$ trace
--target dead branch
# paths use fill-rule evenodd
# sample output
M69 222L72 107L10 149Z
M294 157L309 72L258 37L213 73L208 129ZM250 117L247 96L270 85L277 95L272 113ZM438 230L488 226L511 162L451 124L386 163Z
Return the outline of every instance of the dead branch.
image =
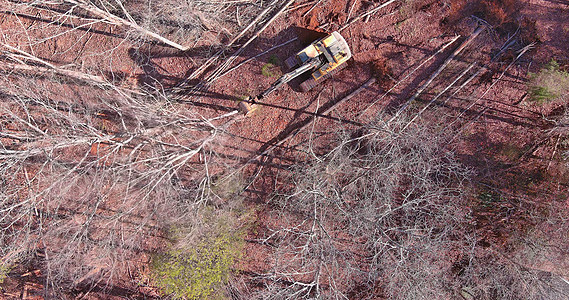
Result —
M109 21L117 25L129 27L140 33L153 39L163 43L180 50L185 51L190 48L183 46L160 35L156 33L146 29L137 24L131 20L126 20L110 13L97 7L90 3L83 0L63 0L69 3L77 6L101 18Z
M383 95L373 102L357 116L360 117L365 113L373 106L383 99L398 86L402 83L418 70L424 65L430 61L439 54L443 52L447 48L460 38L460 35L458 35L446 43L434 53L427 58L422 60L422 62L418 65L410 72L397 82L387 91Z
M323 0L317 0L315 4L302 15L303 19L305 17L320 4Z
M2 66L5 70L7 69L30 72L35 73L55 73L59 75L76 79L86 82L91 83L103 85L107 85L110 83L103 78L99 76L91 75L80 72L58 68L50 68L38 66L29 65L25 64L19 64L7 62L3 62Z
M346 20L347 23L350 20L353 10L355 6L358 1L359 0L353 0L353 2L349 9L348 14Z
M396 1L398 0L390 0L386 2L378 5L374 8L366 12L361 15L356 17L342 26L339 30L339 31L343 31L344 30L354 23L364 18L373 14L379 10L383 8Z
M473 63L472 63L448 85L441 91L426 105L412 118L405 125L401 130L402 131L403 131L412 123L425 111L437 100L453 86L472 69L477 63L475 62Z
M438 69L433 73L431 75L424 84L420 86L416 92L396 113L388 122L388 123L392 121L400 115L409 105L413 101L431 84L434 80L448 65L456 56L482 32L486 27L482 26L476 29L464 42L460 44L458 48L454 50Z
M232 47L234 43L240 39L247 31L259 23L262 19L274 6L274 5L278 3L278 0L273 0L268 6L265 10L264 10L245 28L231 40L221 49L197 69L191 73L186 80L181 84L184 85L189 81L195 79L199 76L208 68L220 58L226 50Z

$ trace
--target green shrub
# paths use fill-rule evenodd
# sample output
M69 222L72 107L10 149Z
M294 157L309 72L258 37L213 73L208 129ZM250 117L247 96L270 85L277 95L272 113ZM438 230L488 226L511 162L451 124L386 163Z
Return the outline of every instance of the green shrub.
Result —
M496 205L496 203L501 201L502 200L502 196L494 192L488 191L483 191L479 193L478 193L477 197L480 202L481 207L492 207Z
M170 294L176 299L209 299L222 298L219 289L227 280L230 274L230 268L239 257L243 246L243 240L242 233L236 232L230 232L229 226L223 225L217 229L213 235L205 235L194 247L181 249L173 248L166 253L154 256L151 265L153 281L166 293Z
M2 284L6 278L7 278L8 274L11 270L12 269L10 265L3 263L0 262L0 284Z
M280 61L277 56L272 55L269 59L267 63L262 66L261 71L262 75L266 77L279 77L280 73L278 67L280 65Z
M565 71L560 70L559 65L555 60L552 60L539 71L539 73L530 73L530 80L528 86L529 100L534 102L543 103L554 100L569 92L569 73Z

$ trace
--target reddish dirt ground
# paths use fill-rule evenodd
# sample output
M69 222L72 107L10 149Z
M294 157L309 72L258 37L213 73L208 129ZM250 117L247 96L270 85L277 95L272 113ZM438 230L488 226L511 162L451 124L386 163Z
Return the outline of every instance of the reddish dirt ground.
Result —
M467 6L463 1L407 1L392 4L373 14L369 19L357 21L342 32L352 49L353 59L347 68L308 93L298 93L298 80L280 88L264 100L261 109L251 117L230 117L214 121L225 129L216 151L235 169L247 162L246 174L253 178L246 195L255 207L266 202L281 168L328 149L339 131L357 128L385 112L393 112L409 98L443 62L461 41L484 23L472 15L492 21L487 11ZM503 13L480 35L419 97L419 106L409 108L415 111L430 100L471 63L488 67L453 98L442 97L439 104L426 111L422 117L426 120L443 120L459 131L453 148L465 164L472 168L480 182L500 182L498 189L506 193L529 192L537 194L535 201L541 201L539 192L547 189L554 192L567 189L562 184L569 174L559 159L551 160L556 152L555 138L543 137L543 130L549 126L541 116L553 116L562 103L543 105L528 102L525 97L528 72L535 72L552 58L565 63L569 62L569 5L566 1L530 0L514 2L514 10L496 8ZM112 70L124 85L141 85L149 82L150 75L167 87L178 83L204 62L207 57L198 57L155 46L144 46L138 52L116 37L100 34L86 41L86 49L109 48L114 44ZM262 69L273 56L281 62L302 48L301 42L295 41L268 54L255 59L214 82L204 95L191 97L187 109L197 109L205 118L223 115L236 109L238 98L259 93L277 79L262 75ZM294 26L320 29L326 31L338 30L346 22L353 0L336 0L327 5L320 5L306 14L311 5L294 4L288 13L281 16L248 47L234 64L296 37ZM263 157L262 169L256 155L277 141L276 138L322 106L340 99L363 84L374 75L380 81L349 101L337 106L328 115L315 118L309 127ZM72 49L81 45L63 37L44 45L53 55L48 59L62 64L80 61L86 70L99 68L80 58L82 51L60 52L56 49ZM240 268L243 273L267 270L269 248L249 242ZM509 233L497 230L499 224L492 212L481 209L476 212L480 221L479 227L487 243L503 245ZM524 45L518 42L492 62L492 58L519 26L521 36L528 42L538 41L533 48L510 65ZM3 291L5 297L19 296L23 286L31 290L42 281L26 279L16 285ZM464 37L406 78L418 65L457 35ZM359 15L380 1L356 1L350 18ZM259 209L257 222L261 228L273 218L267 209ZM0 24L6 33L12 24L8 21ZM97 28L110 33L111 26ZM538 174L543 180L533 180ZM397 82L397 87L386 93ZM421 126L420 119L414 126Z

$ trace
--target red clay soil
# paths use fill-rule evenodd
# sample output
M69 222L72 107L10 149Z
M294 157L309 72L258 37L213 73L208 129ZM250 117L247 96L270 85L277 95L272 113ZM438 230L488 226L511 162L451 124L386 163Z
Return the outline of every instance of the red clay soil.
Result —
M252 197L262 202L265 194L270 192L275 183L271 180L280 168L305 157L307 153L325 150L339 130L354 128L372 118L376 114L402 104L446 58L451 50L443 52L376 104L363 117L358 115L383 95L386 90L458 33L468 36L478 24L469 15L488 18L488 30L459 58L463 62L450 65L440 78L451 78L464 70L467 63L474 62L488 67L482 75L453 98L444 103L445 109L434 109L424 114L424 119L440 119L442 115L449 120L456 122L458 144L453 148L476 173L481 182L497 182L500 192L524 191L559 188L564 175L549 183L539 179L544 160L549 160L555 148L551 141L543 141L542 132L548 125L540 117L562 104L539 105L527 101L525 95L528 72L535 72L551 58L562 61L567 59L568 42L559 31L567 28L567 5L548 1L513 2L508 0L501 7L486 0L472 7L459 7L460 16L452 15L453 11L444 2L426 2L412 7L390 6L377 13L367 22L358 22L342 32L350 45L355 58L347 69L311 92L304 94L294 91L295 86L282 88L266 99L267 105L252 117L238 121L227 130L233 134L224 145L231 153L244 158L250 157L268 141L296 121L307 116L305 112L312 112L325 103L342 97L374 75L381 79L378 85L361 94L356 98L335 108L329 116L336 118L317 118L309 131L299 134L282 148L272 152L270 162L250 188ZM288 24L315 26L315 18L330 31L341 26L342 12L330 19L330 10L315 9L303 19L304 8L288 15L263 34L269 45L260 41L243 55L247 57L271 46L286 41L294 36L291 30L287 30ZM262 77L260 69L268 62L266 56L219 80L212 89L215 93L239 96L256 94L271 84L276 78ZM496 219L501 214L483 210L475 211L484 240L495 245L504 245L512 231L518 230ZM498 57L496 61L490 61L511 33L512 25L521 26L519 44ZM271 53L282 61L301 47L297 42ZM427 101L444 88L435 82L423 94L420 100ZM266 268L266 262L257 260L242 268L248 272L259 272ZM512 64L522 46L537 41L534 49L523 55ZM525 227L522 210L511 215L509 221ZM260 245L252 244L248 250L249 257L265 257L258 253ZM548 171L566 174L562 165L554 161ZM521 179L533 181L532 185L521 188L513 183ZM350 1L335 1L333 7L349 7ZM213 103L223 106L226 102L212 99ZM362 13L358 3L354 11ZM446 17L455 18L451 24Z
M423 117L427 120L458 120L453 125L458 131L453 149L476 174L480 181L496 181L504 183L498 189L512 193L514 181L542 173L552 191L560 187L560 178L567 178L567 171L556 161L545 170L543 160L549 162L554 153L555 140L542 137L542 131L548 125L540 117L551 113L563 103L553 103L544 106L526 101L525 95L528 72L535 72L552 58L562 62L569 62L569 5L561 1L534 0L524 1L505 1L505 7L497 7L494 1L478 1L474 4L463 1L397 1L342 31L352 51L353 59L347 68L308 93L299 93L298 80L280 88L264 100L261 109L250 118L232 117L214 121L225 129L216 151L234 168L240 167L268 147L271 140L327 103L339 100L375 75L379 82L348 102L337 106L328 115L315 118L311 126L268 154L263 160L264 164L261 169L256 161L251 162L245 173L253 179L246 194L255 208L267 202L281 169L301 160L329 149L339 132L358 128L382 113L395 111L436 70L455 47L456 43L404 80L406 75L443 45L459 34L467 36L484 22L470 16L486 19L488 28L419 98L419 104L427 103L449 83L446 79L456 77L471 62L487 66L485 71L456 96L426 112ZM115 45L113 52L104 54L114 56L111 76L115 76L125 85L142 84L158 85L151 76L167 87L179 82L208 58L176 54L172 50L149 44L136 51L118 39L102 34L80 43L64 37L45 43L46 51L54 54L47 59L61 63L80 63L87 70L99 70L95 60L84 59L96 54L96 48L108 49ZM238 98L258 94L278 78L262 76L262 70L272 56L281 62L303 47L298 40L250 62L216 81L203 96L194 96L188 106L206 118L223 115L236 109ZM314 28L330 32L345 25L353 0L324 1L304 17L311 5L301 6L305 1L296 3L244 51L236 63L295 37L294 26ZM247 246L244 260L238 267L244 273L260 273L269 268L270 248L251 241ZM492 57L520 24L523 43L538 41L534 48L508 67L523 45L517 45L493 62ZM487 243L503 244L508 233L497 233L495 214L481 209L477 212ZM357 1L350 18L360 15L380 1ZM273 218L266 207L259 210L257 223L264 227ZM27 284L33 287L35 281L30 280L2 292L9 298ZM79 51L58 52L58 49L72 49L86 43L90 53ZM525 188L537 191L544 187L545 181L537 181L532 185L526 184ZM7 32L12 23L2 22L0 29ZM100 25L97 29L111 34L111 27ZM399 85L384 96L385 91L400 81ZM73 92L62 92L62 98ZM23 22L35 22L25 18ZM78 53L74 57L66 53ZM250 239L257 238L252 232Z

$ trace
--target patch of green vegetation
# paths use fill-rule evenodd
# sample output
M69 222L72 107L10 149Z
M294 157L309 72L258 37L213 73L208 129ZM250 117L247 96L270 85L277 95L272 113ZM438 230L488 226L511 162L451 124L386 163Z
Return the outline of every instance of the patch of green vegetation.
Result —
M244 244L243 231L235 231L226 223L218 219L209 224L216 229L204 233L197 243L190 247L186 246L172 247L168 252L155 255L151 261L152 278L155 284L175 299L222 299L220 288L228 279L233 264L240 258ZM178 238L186 229L175 228L171 230L172 237Z
M278 77L280 76L280 72L278 68L278 67L281 63L278 57L274 55L273 55L268 59L268 63L264 64L261 69L261 72L263 76L268 77Z
M502 199L501 195L498 194L493 192L488 191L484 191L479 193L478 193L477 197L483 207L491 207L495 205L496 203L501 201Z
M9 265L4 263L0 263L0 283L1 285L8 276L8 274L11 270L12 268L13 267Z
M529 100L539 103L543 103L554 100L568 93L569 91L569 73L560 69L559 65L555 60L551 60L548 64L543 67L538 73L530 73L530 79L528 86Z

